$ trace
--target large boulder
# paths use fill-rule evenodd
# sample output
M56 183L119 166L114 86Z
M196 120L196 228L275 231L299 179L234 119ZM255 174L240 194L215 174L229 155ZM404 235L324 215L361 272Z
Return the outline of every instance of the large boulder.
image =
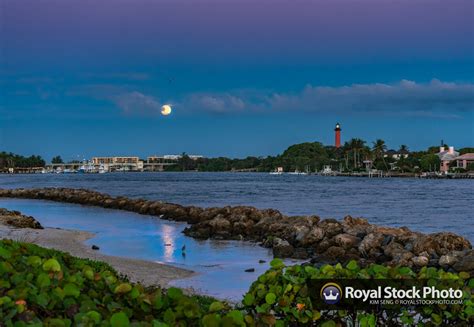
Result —
M221 215L218 215L218 216L207 222L207 224L214 232L229 231L231 227L232 226L230 222Z
M359 246L358 245L361 241L361 239L357 237L350 234L339 234L334 237L335 242L341 247L345 249L349 249L355 247Z
M439 254L440 252L440 246L437 240L433 236L429 235L422 235L415 239L415 240L413 244L413 254L414 252L417 256L418 255L423 252L426 252L430 254L436 253Z
M298 225L293 227L293 237L296 242L300 242L304 240L310 231L310 228L307 226L302 225Z
M415 256L417 257L413 257L412 260L413 264L418 267L422 267L427 266L429 262L429 258L425 256Z
M8 211L10 210L0 208L0 223L5 225L17 228L25 228L40 229L44 229L41 225L35 218L21 214L19 211Z
M359 252L364 256L367 256L369 252L373 249L377 249L380 248L384 239L384 235L375 233L368 233L363 239L360 243L358 247Z
M473 248L471 244L468 240L461 236L448 232L441 232L428 235L431 237L438 243L439 248L445 249L449 251L460 251L469 249Z
M344 249L344 248L336 246L331 246L325 251L324 256L328 258L342 258L345 256L346 252Z
M450 252L440 256L438 263L441 267L446 268L450 267L457 263L464 255L465 257L465 252L463 251L452 251Z
M322 228L324 231L326 236L328 237L332 237L341 233L342 233L343 229L343 228L342 224L338 221L334 219L327 219L323 220L318 223L318 227Z
M469 250L465 255L460 258L458 262L456 262L453 266L454 269L459 272L463 271L468 272L473 276L474 274L474 250Z
M276 236L273 240L273 256L281 258L290 257L293 255L294 251L294 247L287 241L277 237Z
M323 228L316 226L315 226L311 228L311 229L300 242L303 246L305 246L319 243L324 238L325 234L325 232Z

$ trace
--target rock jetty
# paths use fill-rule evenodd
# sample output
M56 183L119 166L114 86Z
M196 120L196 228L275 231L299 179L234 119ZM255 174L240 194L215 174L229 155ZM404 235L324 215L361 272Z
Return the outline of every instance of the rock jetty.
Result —
M118 209L156 216L163 219L186 222L190 225L183 231L186 235L199 239L242 240L258 242L263 246L272 248L275 257L289 257L303 259L310 259L315 263L326 262L330 263L343 262L354 259L363 265L375 262L388 265L400 265L418 268L425 266L441 267L449 270L474 272L474 251L469 241L463 237L449 232L426 234L412 231L405 227L396 228L379 226L368 223L366 219L347 216L341 221L334 219L321 219L317 216L287 216L274 209L266 209L262 210L248 206L202 208L142 199L135 199L123 197L113 197L107 194L83 189L55 188L43 188L41 189L0 189L0 197L41 199Z
M40 229L44 229L41 225L37 220L30 216L23 215L20 211L10 211L4 208L0 208L0 224L1 224L17 228L25 228Z

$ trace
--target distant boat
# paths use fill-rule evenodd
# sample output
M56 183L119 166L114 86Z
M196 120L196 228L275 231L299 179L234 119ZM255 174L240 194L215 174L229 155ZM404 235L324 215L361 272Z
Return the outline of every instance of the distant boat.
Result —
M282 175L283 173L284 172L277 171L273 171L268 174L273 175Z
M269 173L272 175L282 175L284 171L283 172L283 167L278 167L273 171Z
M331 167L332 166L326 165L322 171L321 170L321 175L334 175L334 172Z
M293 171L295 172L291 172L288 174L295 175L307 175L307 172L301 172L297 170Z

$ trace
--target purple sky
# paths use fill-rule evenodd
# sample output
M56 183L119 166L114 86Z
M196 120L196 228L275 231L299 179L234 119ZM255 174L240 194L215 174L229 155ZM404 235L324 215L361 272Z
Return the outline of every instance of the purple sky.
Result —
M201 152L207 155L236 155L277 153L292 143L311 140L332 141L331 129L336 120L344 124L345 137L384 138L394 147L406 142L416 149L436 143L442 138L451 143L467 146L473 144L474 70L474 0L435 1L431 0L390 1L380 0L284 1L280 0L238 1L172 0L168 1L120 0L91 1L87 0L0 0L0 86L4 91L0 98L0 149L47 155L71 151L71 145L54 143L55 136L52 130L64 133L90 128L91 134L74 143L77 148L86 148L85 155L115 151L106 145L89 145L104 137L104 128L114 130L127 127L134 133L143 133L144 141L138 145L117 133L114 137L125 153ZM165 120L155 113L157 108L166 101L176 106L172 119ZM43 138L27 143L8 136L21 135L34 131ZM151 136L171 136L169 142L157 145L149 140ZM420 126L430 133L418 138ZM204 137L201 130L212 134ZM248 132L237 137L244 128ZM379 125L380 130L367 128ZM287 131L283 137L278 131Z

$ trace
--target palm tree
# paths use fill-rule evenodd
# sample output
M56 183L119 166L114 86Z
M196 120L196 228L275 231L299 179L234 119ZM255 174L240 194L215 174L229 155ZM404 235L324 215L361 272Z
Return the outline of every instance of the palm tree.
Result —
M385 160L385 152L387 149L387 147L384 140L380 139L377 139L374 143L373 141L373 146L372 150L374 151L375 157L377 159L382 159L383 162L386 169L388 170L388 167Z
M357 139L353 138L349 141L349 144L348 144L353 154L353 158L354 162L353 166L354 170L356 168L357 154Z
M349 145L351 147L353 154L354 164L354 168L355 168L359 167L360 159L360 151L363 150L366 142L361 139L357 138L354 138L350 140Z
M408 151L408 146L406 145L401 145L399 149L399 152L408 152L409 150Z
M351 145L347 142L346 141L343 147L344 156L345 162L345 166L346 170L348 170L349 164L349 154L351 151Z

